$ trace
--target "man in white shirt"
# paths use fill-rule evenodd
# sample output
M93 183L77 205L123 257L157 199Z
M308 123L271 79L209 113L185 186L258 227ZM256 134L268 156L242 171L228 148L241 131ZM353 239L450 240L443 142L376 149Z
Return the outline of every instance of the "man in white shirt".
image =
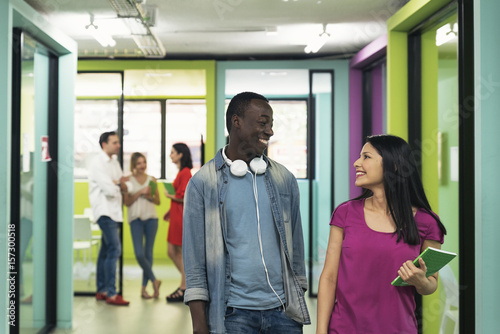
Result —
M121 253L121 243L119 239L118 228L118 223L123 222L122 203L122 192L127 191L127 186L125 183L128 179L123 176L122 170L116 158L120 148L119 138L115 132L105 132L100 136L99 143L102 149L92 161L89 165L89 197L94 216L102 232L101 246L97 261L97 272L96 283L97 287L96 300L106 300L107 304L125 306L130 303L123 299L121 295L117 295L116 288L116 269L117 261Z

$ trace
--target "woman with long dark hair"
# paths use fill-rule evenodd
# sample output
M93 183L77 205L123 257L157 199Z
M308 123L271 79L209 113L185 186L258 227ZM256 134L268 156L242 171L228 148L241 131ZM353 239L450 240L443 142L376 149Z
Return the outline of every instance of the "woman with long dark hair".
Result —
M134 250L137 261L143 270L141 297L145 299L158 298L161 281L156 278L152 270L153 262L153 251L154 243L158 227L158 219L155 206L160 205L160 200L158 190L156 187L157 181L154 177L146 173L147 165L146 157L141 152L136 152L131 155L130 168L132 175L129 180L134 187L123 194L124 203L128 208L128 220L130 227ZM152 283L154 292L151 296L146 290L148 280Z
M172 293L166 297L167 302L182 302L184 297L184 293L186 286L182 255L182 227L184 194L188 183L191 178L192 160L190 151L187 145L183 143L177 143L172 146L170 157L173 163L177 165L179 171L173 183L172 184L175 190L175 194L169 194L165 189L165 196L171 200L171 206L169 212L166 212L165 219L170 221L167 240L167 248L168 255L172 260L181 274L181 285Z
M414 292L424 295L432 294L437 288L438 273L426 278L426 267L423 260L419 261L420 268L411 263L427 247L441 248L446 231L438 216L432 211L425 194L414 157L408 144L401 138L389 135L368 136L359 158L354 164L356 171L356 186L364 188L362 195L338 206L332 215L330 233L324 269L319 280L317 333L417 333L417 322L414 314L415 308ZM404 287L392 286L391 282L398 275L411 286Z

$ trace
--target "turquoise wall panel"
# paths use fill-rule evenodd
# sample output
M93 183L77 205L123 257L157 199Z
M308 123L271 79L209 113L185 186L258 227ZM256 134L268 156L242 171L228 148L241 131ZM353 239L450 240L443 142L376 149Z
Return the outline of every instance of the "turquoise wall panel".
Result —
M498 60L500 49L498 33L500 26L498 18L500 11L500 1L482 1L475 1L475 52L476 89L474 102L476 103L475 119L476 129L475 141L476 155L476 288L476 333L496 333L500 327L500 318L498 314L498 302L500 298L500 287L498 280L500 269L497 258L500 253L500 243L498 239L500 235L500 228L498 210L498 201L500 197L500 190L498 178L498 167L500 163L500 146L498 142L498 127L500 123L500 66Z
M33 281L33 295L37 297L33 299L33 328L40 328L44 327L46 320L45 314L46 306L46 250L47 246L46 241L47 236L46 232L47 228L47 174L48 162L42 162L41 151L41 137L48 135L48 100L49 64L48 57L39 53L35 53L34 60L35 115L34 119L35 127L34 184L35 184L33 198L33 240L32 248L33 260L33 274L35 279Z
M57 299L57 327L62 328L71 328L73 316L73 225L74 201L73 162L74 132L73 134L74 122L74 114L75 94L74 96L77 68L77 53L75 52L59 57L59 82L64 84L59 86L59 126L58 131L59 141L58 156L59 154L58 175L58 249L63 250L58 252L58 263L57 278L58 282Z

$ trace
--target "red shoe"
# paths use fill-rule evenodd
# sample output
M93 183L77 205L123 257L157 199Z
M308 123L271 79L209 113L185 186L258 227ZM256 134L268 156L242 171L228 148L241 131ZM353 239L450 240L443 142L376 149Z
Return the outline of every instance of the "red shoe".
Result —
M106 303L111 305L124 306L128 306L130 302L123 299L122 296L118 295L115 296L111 298L106 298Z
M99 301L105 301L107 298L106 293L101 293L97 292L95 295L96 300Z

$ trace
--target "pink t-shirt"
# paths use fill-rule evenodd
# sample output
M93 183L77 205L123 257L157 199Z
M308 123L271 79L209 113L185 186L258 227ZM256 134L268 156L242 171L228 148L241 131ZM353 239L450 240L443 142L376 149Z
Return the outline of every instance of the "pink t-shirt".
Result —
M338 273L338 279L336 291L336 298L329 326L329 333L350 334L359 333L366 334L371 333L382 334L412 334L417 333L417 322L414 314L415 308L414 287L395 287L390 284L397 275L397 271L405 261L415 259L420 253L421 245L408 245L401 240L396 242L398 236L394 233L377 232L367 226L364 216L364 199L349 201L338 206L334 212L330 224L343 228L344 235ZM443 243L444 236L435 219L423 209L418 209L415 219L421 238L421 243L425 240L434 240Z

